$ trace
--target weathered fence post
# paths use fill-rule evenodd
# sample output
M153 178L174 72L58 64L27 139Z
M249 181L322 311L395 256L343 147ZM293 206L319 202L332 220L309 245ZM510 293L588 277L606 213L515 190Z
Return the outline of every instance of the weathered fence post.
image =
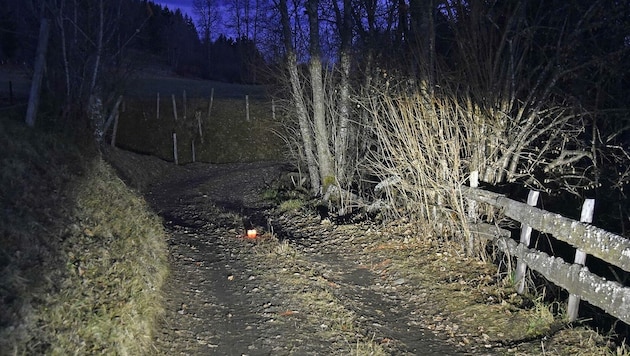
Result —
M212 107L213 106L214 88L212 88L211 91L210 100L208 105L207 120L210 120Z
M271 103L272 113L272 118L274 122L276 119L276 111L275 102L273 98Z
M517 262L515 278L515 282L517 283L517 291L520 295L524 292L525 282L525 276L527 268L527 264L520 259ZM528 247L530 242L532 227L526 224L522 224L521 229L520 239L520 243ZM538 199L539 195L539 191L530 190L528 195L527 202L528 206L536 206Z
M111 144L111 147L115 147L116 143L117 129L118 128L119 112L116 112L115 114L113 128L112 136L110 144Z
M250 122L249 102L249 96L247 95L245 96L246 108L246 121Z
M569 322L575 321L577 318L579 309L580 297L574 294L569 295L567 310ZM592 223L592 220L594 211L594 207L595 199L586 199L583 204L581 212L581 216L580 221L586 223ZM576 249L574 261L575 264L584 265L586 258L586 253L580 249Z
M192 162L195 163L196 161L196 160L195 143L194 138L191 142L192 158Z
M186 120L187 116L187 101L186 92L184 89L183 94L183 106L184 112L183 119Z
M156 108L156 119L159 119L160 113L160 94L158 91L157 95Z
M172 98L173 112L175 120L176 121L178 120L177 111L175 96L176 95L172 94Z
M195 114L196 119L198 128L198 132L201 140L202 145L204 141L203 137L201 119L201 111L197 111Z
M178 161L177 142L177 137L175 132L173 131L172 135L173 141L173 146L174 162L177 166L178 165Z

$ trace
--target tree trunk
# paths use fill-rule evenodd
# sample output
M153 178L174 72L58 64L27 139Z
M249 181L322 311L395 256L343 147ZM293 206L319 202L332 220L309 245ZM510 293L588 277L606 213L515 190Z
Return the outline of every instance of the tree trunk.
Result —
M322 186L321 193L325 194L328 188L332 185L337 184L336 178L334 174L332 156L328 143L328 132L325 115L325 99L323 82L319 31L318 6L318 0L309 0L307 4L307 11L309 20L310 34L310 57L309 68L312 90L313 110L313 114L315 141L317 152L317 158L319 165L319 172Z
M295 107L300 129L306 162L308 168L312 192L315 196L319 192L321 184L318 168L313 149L314 145L310 127L310 122L301 89L300 81L298 72L296 55L293 46L291 28L286 0L280 0L279 4L285 49L287 53L287 65L291 84L292 96Z
M340 33L341 42L340 55L339 114L338 129L337 137L335 141L334 153L335 157L337 178L340 184L347 183L348 165L347 159L349 146L350 119L350 86L349 77L351 64L350 51L350 44L352 36L351 17L351 0L343 0L343 16L335 2L335 10Z

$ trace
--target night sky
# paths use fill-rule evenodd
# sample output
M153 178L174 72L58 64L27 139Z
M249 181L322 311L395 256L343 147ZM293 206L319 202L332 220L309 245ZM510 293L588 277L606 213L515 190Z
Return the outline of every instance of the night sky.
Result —
M173 11L178 8L184 13L189 15L197 26L197 19L193 9L193 0L153 0L153 2L161 5L166 6ZM223 17L223 21L220 22L215 29L215 34L220 33L224 34L228 36L233 36L230 30L224 26L225 22L226 15L224 13ZM226 5L219 5L219 9L224 9ZM222 0L218 3L224 3Z

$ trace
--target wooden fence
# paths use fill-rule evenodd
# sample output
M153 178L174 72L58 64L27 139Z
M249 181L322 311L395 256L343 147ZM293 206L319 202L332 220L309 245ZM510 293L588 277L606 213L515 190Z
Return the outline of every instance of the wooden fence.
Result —
M578 221L519 202L507 198L503 195L476 188L463 187L463 193L466 198L502 209L506 216L521 223L524 228L532 228L538 231L551 234L557 239L565 242L576 248L578 252L592 255L625 271L630 271L630 240L583 222ZM546 253L531 249L525 243L517 243L497 227L491 231L479 232L480 234L491 235L499 249L516 257L530 268L539 272L548 280L565 289L571 294L588 302L624 322L630 325L630 288L591 273L588 268L578 263L568 263L559 257L550 256ZM570 319L576 319L577 310L569 311Z

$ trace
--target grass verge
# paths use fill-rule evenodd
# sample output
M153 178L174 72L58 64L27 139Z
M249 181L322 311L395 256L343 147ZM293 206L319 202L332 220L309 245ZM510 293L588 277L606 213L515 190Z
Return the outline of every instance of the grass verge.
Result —
M25 128L22 123L4 116L0 122L0 160L2 167L0 178L0 194L3 212L0 222L0 350L9 354L96 354L138 355L150 353L155 318L162 312L160 289L167 273L165 236L158 218L149 211L143 199L125 185L97 153L78 147L55 135Z

